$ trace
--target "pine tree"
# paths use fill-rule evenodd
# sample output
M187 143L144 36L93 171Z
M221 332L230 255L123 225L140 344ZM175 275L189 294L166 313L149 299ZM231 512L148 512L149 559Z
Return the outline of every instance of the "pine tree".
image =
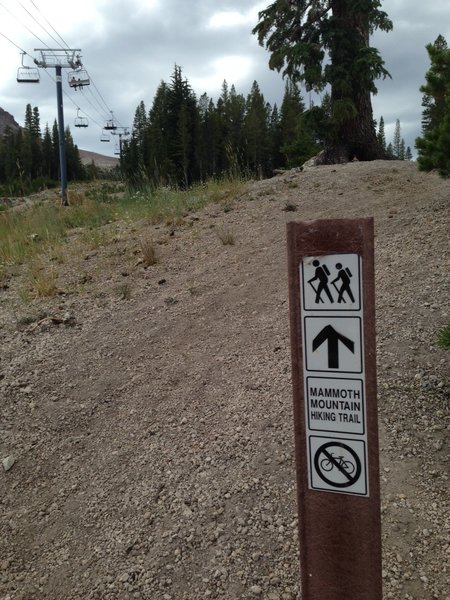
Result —
M33 114L31 104L27 104L26 107L25 111L24 126L25 130L29 132L31 135L33 128Z
M380 145L385 152L386 148L385 126L385 125L383 116L380 117L380 118L377 135L377 138Z
M246 101L243 95L237 93L234 85L232 85L229 92L227 100L224 104L224 116L226 124L226 134L223 139L223 144L226 149L227 159L228 163L231 161L233 165L227 164L228 168L232 166L236 175L244 166L244 150L245 146L244 131L244 126L246 111Z
M157 185L167 185L170 180L170 174L172 171L172 165L169 156L169 141L171 133L169 130L169 88L167 83L162 80L157 89L149 115L149 137L151 148L151 153L149 165L148 164L150 178Z
M298 165L297 160L297 156L296 145L298 133L298 126L305 109L298 85L290 80L286 80L285 89L281 109L280 121L281 135L281 143L280 147L284 158L284 166L289 168Z
M409 160L408 161L412 160L413 156L412 157L412 152L410 146L407 146L405 153L405 160Z
M197 165L196 156L199 126L196 97L186 78L183 78L181 67L175 65L169 88L168 103L169 151L174 170L172 174L173 182L186 189L197 176Z
M38 107L34 107L32 112L31 125L31 132L34 138L40 138L41 136L40 123L40 118L39 111Z
M405 142L405 141L402 137L400 144L399 153L398 158L401 160L405 160L406 149Z
M281 126L281 121L277 104L274 104L270 117L269 128L269 167L271 172L277 168L284 167L285 163L285 158L281 151L283 136Z
M393 145L392 143L393 149L393 153L396 158L400 158L401 146L401 129L400 120L396 119L394 132Z
M431 64L430 68L425 76L426 82L420 89L424 94L422 104L424 108L422 122L422 136L416 139L416 146L418 150L418 156L417 160L419 168L426 171L437 169L442 176L450 176L450 51L444 37L439 35L435 42L426 46Z
M244 131L246 143L246 159L249 170L260 178L267 173L268 153L268 133L269 121L271 109L266 104L263 96L256 81L254 80L251 91L247 98L246 109L246 113L244 123Z
M142 100L136 109L135 113L132 132L132 145L135 147L136 155L134 167L136 172L140 172L144 169L146 164L148 164L149 153L148 134L148 122L146 110L144 102Z
M52 178L54 177L54 174L52 166L53 155L52 140L48 123L45 128L42 143L42 173L45 177Z
M54 179L59 179L60 175L59 149L59 135L58 124L55 118L52 128L52 153L53 155L52 160Z
M272 54L268 65L294 80L304 80L308 89L322 90L326 84L331 84L331 116L332 132L321 161L325 163L341 162L353 159L370 160L383 157L384 153L377 140L372 117L371 93L376 93L375 80L388 75L378 50L369 46L369 35L376 28L388 31L393 27L385 12L380 11L380 0L276 0L259 14L259 22L253 31ZM327 54L330 62L324 60Z

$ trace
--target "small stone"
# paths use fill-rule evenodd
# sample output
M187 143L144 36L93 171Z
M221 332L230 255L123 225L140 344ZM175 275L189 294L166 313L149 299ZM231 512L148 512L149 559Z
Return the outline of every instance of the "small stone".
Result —
M5 471L9 471L12 467L15 464L16 460L13 456L8 456L2 460L2 464Z
M262 589L260 586L256 585L255 585L250 588L251 593L255 595L261 595L262 593Z

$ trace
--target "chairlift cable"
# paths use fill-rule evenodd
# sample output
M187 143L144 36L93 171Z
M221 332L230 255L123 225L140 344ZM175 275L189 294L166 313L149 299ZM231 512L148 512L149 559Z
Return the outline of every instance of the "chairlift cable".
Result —
M40 26L44 31L52 40L56 42L56 44L60 46L64 51L65 49L56 38L51 35L45 28L42 24L37 21L37 20L20 1L21 0L17 0L18 4L22 7L24 11L26 11L29 16L34 20L36 24Z
M84 97L86 100L97 113L101 118L103 120L105 120L104 113L99 111L99 110L91 101L88 96L89 95L84 94ZM95 96L93 96L94 100L96 100L100 107L101 108L102 108L100 104Z
M4 5L1 1L0 6L5 10L21 24L30 33L42 44L46 47L49 48L47 44L42 40L26 25L15 15L6 7Z
M30 0L31 3L40 14L48 25L49 25L54 32L60 39L66 47L67 48L69 49L69 45L67 43L51 24L42 12L38 7L33 0Z
M104 99L102 95L99 91L94 81L93 81L91 76L89 75L91 82L97 92L103 103L109 113L111 112L111 110Z
M78 107L78 106L71 96L63 89L63 93L66 98L78 109L89 118L89 120L96 124L100 129L104 128L92 117L84 110ZM56 79L46 70L45 71L46 73L51 80L55 83L56 83Z
M28 52L27 52L10 39L4 34L1 32L0 31L0 35L4 37L4 38L18 49L24 54L30 56Z

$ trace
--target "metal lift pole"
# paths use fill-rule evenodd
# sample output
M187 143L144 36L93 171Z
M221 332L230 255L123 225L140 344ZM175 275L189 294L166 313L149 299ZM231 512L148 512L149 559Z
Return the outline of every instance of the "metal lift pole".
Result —
M65 144L65 134L64 119L63 104L62 81L62 67L59 65L55 65L56 75L57 102L58 116L59 146L60 171L61 185L61 206L68 206L67 183L67 168Z
M58 123L59 151L61 188L61 206L69 206L68 200L67 183L67 169L66 154L65 133L63 107L62 72L63 68L79 69L82 65L80 58L81 49L53 49L49 48L39 49L35 48L35 52L40 52L41 56L41 60L35 59L34 61L37 66L41 68L55 68L56 80L57 101ZM83 85L88 85L89 81L83 83Z

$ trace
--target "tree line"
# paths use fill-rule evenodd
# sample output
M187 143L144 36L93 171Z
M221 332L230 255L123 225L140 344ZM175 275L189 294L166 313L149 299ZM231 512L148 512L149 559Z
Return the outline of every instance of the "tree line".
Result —
M175 65L169 84L162 80L157 89L151 108L148 112L143 100L136 108L131 138L124 143L122 154L122 170L126 178L138 183L145 181L157 185L174 185L185 188L195 182L226 173L248 173L258 177L272 176L274 169L299 165L320 149L327 126L329 100L326 95L321 105L306 110L298 85L290 81L286 82L283 100L279 109L276 104L272 107L265 99L256 80L247 96L237 93L235 86L224 81L220 95L216 102L205 93L197 98L179 66Z
M39 109L27 104L25 112L24 128L15 129L8 127L0 138L0 193L7 195L23 194L46 187L55 186L60 176L59 145L59 134L56 119L51 130L47 123L42 134L40 123ZM68 180L77 180L85 178L88 174L81 162L78 148L74 143L69 127L65 131L65 136Z
M300 165L323 149L331 127L331 96L326 92L319 106L306 107L298 84L288 79L285 84L284 94L280 108L266 102L257 82L253 83L250 93L246 96L237 93L235 87L224 81L220 95L216 103L204 93L198 100L179 66L175 67L170 83L162 81L156 92L151 109L147 112L144 100L136 107L131 139L124 143L122 155L122 170L126 179L136 184L145 182L155 185L174 185L185 188L194 183L225 173L239 174L246 173L254 177L269 177L276 169L291 168ZM387 158L412 160L412 153L401 136L400 120L396 121L393 142L386 144L383 116L378 125L377 139Z

